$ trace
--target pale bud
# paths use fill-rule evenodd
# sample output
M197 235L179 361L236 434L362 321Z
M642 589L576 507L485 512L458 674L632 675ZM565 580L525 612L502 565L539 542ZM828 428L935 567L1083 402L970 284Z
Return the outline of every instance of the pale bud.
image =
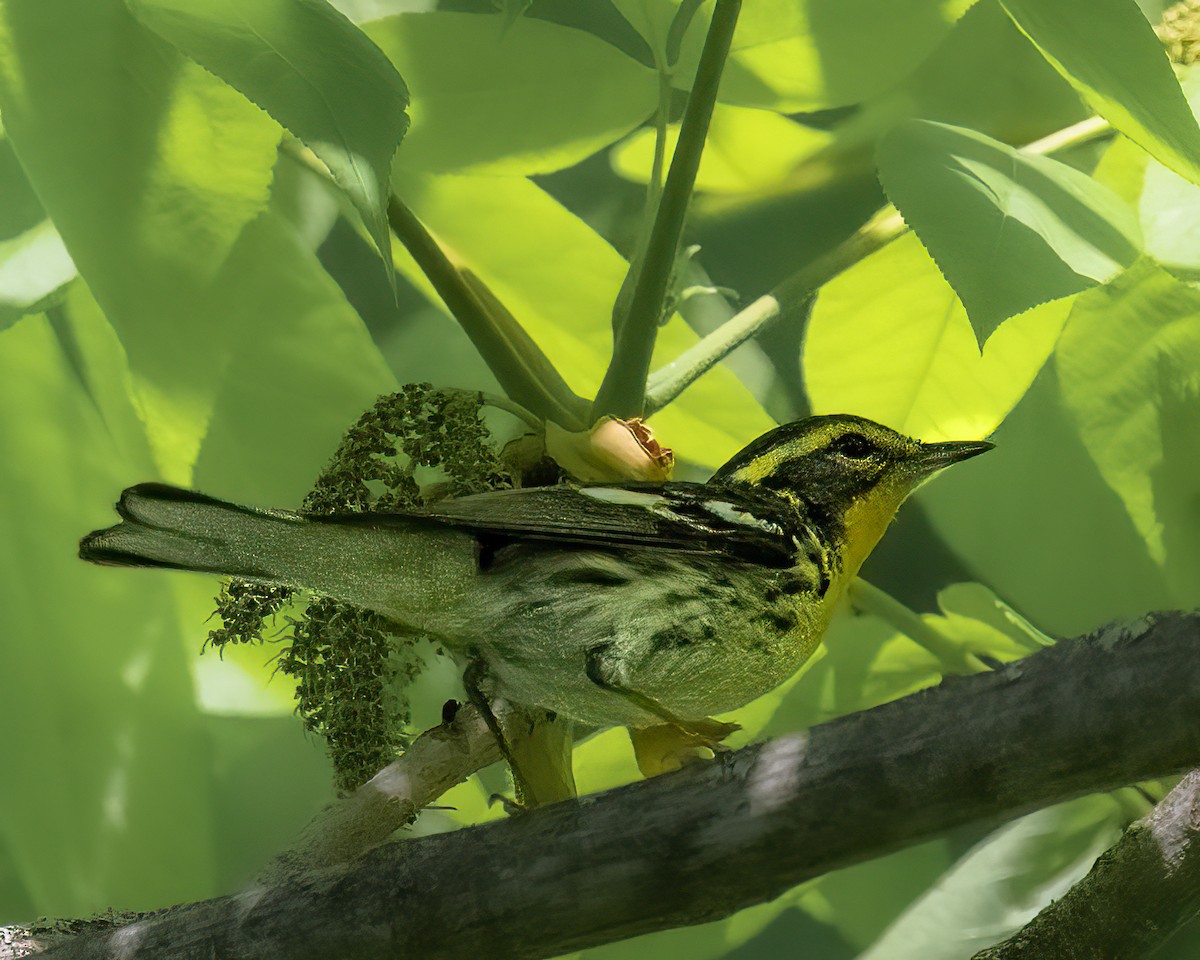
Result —
M574 479L589 482L644 481L664 481L670 478L674 460L672 449L663 447L656 441L650 428L640 419L623 420L606 416L586 432L570 432L551 422L546 423L546 452Z

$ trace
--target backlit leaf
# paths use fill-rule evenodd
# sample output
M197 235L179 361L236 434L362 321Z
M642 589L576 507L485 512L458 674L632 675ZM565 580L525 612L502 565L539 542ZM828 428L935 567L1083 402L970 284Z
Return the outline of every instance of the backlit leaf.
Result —
M972 130L926 121L912 121L896 129L884 139L879 149L880 178L889 196L919 236L961 298L982 344L1004 319L1045 302L1067 296L1113 278L1140 255L1141 235L1135 216L1118 197L1079 171L1046 157L1027 155Z
M407 128L408 90L390 62L360 30L324 0L127 0L138 19L254 102L312 149L358 208L386 262L390 264L390 238L386 217L391 160Z

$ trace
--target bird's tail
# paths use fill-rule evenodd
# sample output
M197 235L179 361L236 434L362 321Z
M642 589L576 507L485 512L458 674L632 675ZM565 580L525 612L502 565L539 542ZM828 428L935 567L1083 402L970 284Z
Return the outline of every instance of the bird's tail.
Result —
M316 518L280 511L260 511L166 485L148 482L125 490L115 508L123 522L87 535L79 544L82 559L106 565L163 567L223 574L312 590L376 610L398 622L419 629L429 629L431 616L451 613L460 592L467 587L475 569L474 539L419 518L399 515Z

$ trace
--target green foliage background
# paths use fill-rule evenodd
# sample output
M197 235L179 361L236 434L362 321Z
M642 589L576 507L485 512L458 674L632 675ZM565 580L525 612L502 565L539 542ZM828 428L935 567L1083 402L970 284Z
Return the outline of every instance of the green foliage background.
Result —
M319 0L2 0L0 14L0 693L0 922L157 906L214 895L244 884L331 795L329 763L292 714L292 689L271 681L270 646L199 657L217 583L213 578L90 568L74 558L79 535L108 522L119 489L155 477L246 503L297 506L346 428L377 396L411 380L500 392L497 381L406 252L387 238L384 206L390 189L506 304L580 397L594 397L612 351L611 310L643 223L643 185L652 175L655 118L677 120L713 4L703 4L671 64L672 1L339 0L339 14ZM834 0L746 0L701 165L687 239L700 247L676 266L675 307L658 334L654 369L845 239L889 198L915 229L828 282L811 308L785 300L781 320L702 377L650 421L680 459L680 476L700 478L773 423L811 412L859 412L926 439L996 436L998 451L920 491L863 573L955 644L1003 660L1037 647L1036 630L1066 637L1156 608L1195 606L1200 594L1200 233L1200 133L1187 102L1200 103L1197 76L1170 66L1151 30L1162 4L1127 0L872 0L848 10ZM1068 887L1145 803L1131 790L1046 809L993 832L967 830L818 880L724 922L590 950L590 957L759 957L802 947L825 958L963 958L1007 933ZM743 740L799 728L936 683L940 665L889 623L847 611L803 675L739 713ZM585 792L629 781L636 773L624 734L609 730L576 750L577 780ZM457 788L413 828L420 834L501 815L485 803L502 778L494 769ZM1121 133L1079 141L1051 159L1013 150L1097 113ZM458 690L450 666L434 658L413 699L420 719ZM298 159L295 136L332 172L340 191ZM1165 954L1191 956L1196 932Z

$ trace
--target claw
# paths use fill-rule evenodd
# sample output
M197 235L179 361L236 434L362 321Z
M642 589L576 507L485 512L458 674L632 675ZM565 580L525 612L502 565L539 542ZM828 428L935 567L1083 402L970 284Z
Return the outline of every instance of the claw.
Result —
M489 795L488 802L489 807L499 803L506 814L510 816L514 816L528 812L528 808L515 799L499 793Z
M629 732L640 771L646 778L709 759L703 751L708 751L717 758L731 750L720 741L739 729L740 725L707 718L697 721L683 721L644 728L631 728Z

